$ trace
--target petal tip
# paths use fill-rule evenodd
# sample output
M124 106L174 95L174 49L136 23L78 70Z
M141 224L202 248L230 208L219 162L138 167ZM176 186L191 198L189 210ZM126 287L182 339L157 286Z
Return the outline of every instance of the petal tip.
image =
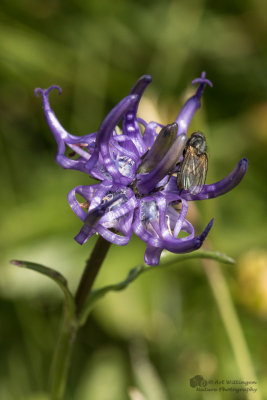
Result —
M248 168L248 159L246 158L242 158L239 162L240 167L244 169L246 171Z
M48 93L49 95L50 91L54 90L54 89L58 91L58 94L61 94L62 92L62 90L60 86L56 85L53 85L51 86L47 89L45 91L47 95Z
M212 227L214 222L214 218L213 217L205 228L203 232L202 233L199 238L200 238L201 242L203 242L206 238L210 231Z
M35 97L39 97L39 93L40 94L42 95L43 91L42 89L38 87L39 88L35 88L34 90L34 93Z
M147 74L143 74L145 75L141 76L140 80L143 80L145 82L150 83L152 82L152 78L151 75Z
M62 93L62 90L60 86L56 85L53 85L46 89L36 88L35 87L34 93L37 98L40 95L38 94L42 95L47 96L50 92L51 91L54 89L55 89L59 92L57 93L60 94Z
M195 250L199 249L202 245L210 231L212 227L214 222L214 218L212 218L204 230L201 235L195 238L196 242L195 243Z
M87 236L82 234L81 231L74 237L74 239L78 244L82 245L86 243L88 239L88 237Z
M152 79L151 75L145 74L138 79L132 88L130 92L132 94L137 94L141 97L143 93L147 86L151 83Z
M192 85L199 83L200 84L206 84L210 86L210 87L214 87L213 86L212 82L208 79L206 77L206 72L204 71L202 71L201 76L200 78L197 78L192 81Z

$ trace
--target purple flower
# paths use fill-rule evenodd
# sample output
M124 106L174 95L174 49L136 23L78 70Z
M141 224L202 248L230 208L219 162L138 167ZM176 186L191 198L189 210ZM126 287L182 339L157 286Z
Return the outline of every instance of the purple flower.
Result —
M213 185L204 185L200 193L194 195L188 191L179 191L173 174L177 169L177 163L182 160L183 152L187 139L186 135L190 121L198 108L205 85L213 86L203 71L202 76L191 83L199 85L197 91L185 104L177 117L175 122L165 127L157 122L146 122L137 116L137 110L142 94L152 78L148 75L142 76L136 83L128 96L124 98L111 110L102 123L98 131L80 137L69 134L61 125L50 106L49 94L54 88L61 94L61 89L56 85L44 90L37 88L35 94L41 94L46 121L58 145L56 160L61 167L68 169L75 169L87 173L100 182L89 186L77 186L68 195L68 202L75 213L84 223L75 240L82 245L94 234L98 233L107 240L118 245L127 245L133 232L146 243L145 262L149 265L158 265L162 249L175 253L184 253L194 251L201 246L213 224L213 218L200 235L195 237L193 225L186 219L188 201L208 199L224 194L236 186L242 179L247 169L247 159L242 159L228 176ZM81 203L76 199L77 194L85 200ZM186 237L178 237L181 232L186 232ZM122 120L122 131L117 127Z

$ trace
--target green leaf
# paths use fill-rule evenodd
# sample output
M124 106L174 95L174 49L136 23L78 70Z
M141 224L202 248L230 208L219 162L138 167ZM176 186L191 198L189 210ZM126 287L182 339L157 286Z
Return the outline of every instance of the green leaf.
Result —
M227 264L235 264L235 260L232 258L222 253L215 251L201 250L199 250L191 253L181 254L179 255L165 251L162 253L160 266L164 266L167 264L172 264L178 262L194 259L210 259Z
M68 285L67 281L64 276L57 271L51 268L35 263L26 261L16 260L12 260L10 263L19 267L21 267L35 271L40 273L48 277L54 281L59 286L63 293L65 298L65 302L66 310L71 316L75 316L75 307L74 300L73 296L68 287Z
M156 269L165 267L183 261L194 259L210 259L222 262L228 264L234 264L235 262L233 259L221 253L214 251L198 250L198 251L190 253L179 255L167 252L163 252L160 265L154 266L149 266L141 265L137 266L130 270L128 275L125 280L118 283L112 284L92 291L80 314L79 319L81 326L85 323L88 316L92 310L96 302L103 297L110 291L119 291L123 290L128 287L129 284L136 280L138 276L145 272Z

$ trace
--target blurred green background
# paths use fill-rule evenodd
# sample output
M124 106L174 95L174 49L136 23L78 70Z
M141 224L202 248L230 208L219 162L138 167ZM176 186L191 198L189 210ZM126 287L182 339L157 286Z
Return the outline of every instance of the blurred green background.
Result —
M126 94L140 75L150 73L153 81L141 103L139 116L166 124L173 121L184 101L192 93L191 80L205 70L215 86L205 90L203 104L189 130L201 129L207 136L209 155L208 184L220 179L232 170L241 157L249 158L249 170L244 180L234 191L220 198L196 204L189 211L199 233L210 219L215 216L215 224L205 245L236 258L237 266L221 266L237 312L255 371L262 399L267 398L266 329L267 303L266 193L267 107L267 2L263 0L227 0L219 2L208 0L156 1L42 0L2 0L0 8L0 171L1 175L0 332L0 398L4 400L47 400L48 372L60 322L62 299L55 284L32 272L9 265L9 259L23 259L54 267L67 277L71 288L75 289L86 258L92 249L94 238L81 248L73 239L80 228L80 222L68 206L66 195L74 186L90 183L89 178L80 172L62 170L54 161L56 146L44 119L40 100L33 96L33 88L59 84L63 90L63 95L51 94L51 101L58 117L68 131L79 135L95 131L108 111ZM124 292L111 294L99 303L86 325L80 333L74 351L66 399L89 400L246 399L245 394L225 393L200 393L189 387L189 378L201 373L206 379L239 379L240 372L214 297L201 263L194 261L146 274ZM97 286L122 280L130 268L143 261L145 245L135 236L126 247L113 247L96 282Z

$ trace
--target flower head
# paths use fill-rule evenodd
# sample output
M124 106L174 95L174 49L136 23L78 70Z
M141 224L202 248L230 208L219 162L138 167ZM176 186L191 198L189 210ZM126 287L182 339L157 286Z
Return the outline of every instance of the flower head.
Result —
M54 88L61 94L61 89L56 85L44 90L37 88L35 94L41 94L46 121L57 143L56 161L64 168L78 170L88 174L100 182L89 186L77 186L68 195L68 202L75 213L82 221L83 225L75 240L83 245L93 234L98 233L107 240L118 245L127 245L133 232L146 243L145 262L150 265L157 265L163 248L174 253L184 253L194 251L201 246L213 224L213 218L199 236L195 236L194 228L190 222L186 220L188 201L209 199L226 193L239 183L247 170L247 159L242 159L228 176L213 185L204 185L200 193L194 194L187 190L179 190L176 181L177 164L183 159L183 153L187 140L187 130L193 116L200 105L201 98L205 85L213 86L203 71L200 78L194 80L192 84L199 84L196 92L185 104L174 122L165 127L157 122L146 122L137 116L138 105L145 89L151 81L151 76L143 75L136 83L128 96L122 99L105 118L97 132L78 137L67 132L61 125L50 106L49 94ZM75 159L65 152L71 150L76 155ZM77 200L77 194L85 198L82 203ZM185 232L187 237L179 237L180 232ZM122 120L122 131L117 127Z

